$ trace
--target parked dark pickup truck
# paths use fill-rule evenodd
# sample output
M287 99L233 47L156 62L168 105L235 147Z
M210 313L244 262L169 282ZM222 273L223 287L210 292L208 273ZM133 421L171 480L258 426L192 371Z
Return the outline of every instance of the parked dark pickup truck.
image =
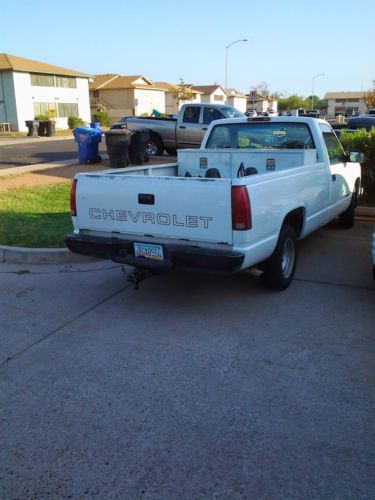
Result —
M238 118L246 116L233 107L225 105L207 104L186 104L182 106L177 118L139 117L124 117L110 128L117 129L123 128L135 131L141 128L147 128L150 132L150 140L147 151L150 156L161 155L165 149L169 154L174 155L177 149L190 148L198 148L201 143L209 124L214 120L226 118Z

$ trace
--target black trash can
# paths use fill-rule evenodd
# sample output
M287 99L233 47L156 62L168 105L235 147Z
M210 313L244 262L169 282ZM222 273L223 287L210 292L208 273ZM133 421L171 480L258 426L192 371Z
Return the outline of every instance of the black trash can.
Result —
M47 121L39 121L39 126L38 135L43 137L47 135Z
M143 128L134 132L131 138L129 149L129 155L130 163L139 165L148 160L147 145L150 139L150 133L148 129Z
M25 121L25 123L28 128L28 132L27 136L32 137L38 137L39 121L33 120L27 120L29 121Z
M43 123L47 124L46 125L46 136L50 137L55 136L55 121L49 120Z
M133 132L125 129L113 129L105 132L105 136L108 155L109 155L110 165L111 168L121 168L129 166L129 145Z

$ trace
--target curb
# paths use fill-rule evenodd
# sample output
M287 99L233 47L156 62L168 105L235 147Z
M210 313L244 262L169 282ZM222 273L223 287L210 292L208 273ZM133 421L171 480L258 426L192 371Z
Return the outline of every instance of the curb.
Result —
M77 254L75 254L66 248L54 248L50 249L46 248L31 248L8 246L0 245L0 263L21 264L68 264L92 261L97 261L98 259Z
M375 217L375 207L357 206L355 210L355 214L359 216L371 217Z

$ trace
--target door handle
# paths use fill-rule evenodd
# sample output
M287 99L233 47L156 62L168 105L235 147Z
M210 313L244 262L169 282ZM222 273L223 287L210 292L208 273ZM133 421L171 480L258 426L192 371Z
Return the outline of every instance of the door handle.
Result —
M207 127L203 127L202 130L206 131L207 129Z
M186 126L181 126L178 128L182 129L186 129Z
M332 174L332 175L331 178L332 176L332 181L336 181L336 174Z

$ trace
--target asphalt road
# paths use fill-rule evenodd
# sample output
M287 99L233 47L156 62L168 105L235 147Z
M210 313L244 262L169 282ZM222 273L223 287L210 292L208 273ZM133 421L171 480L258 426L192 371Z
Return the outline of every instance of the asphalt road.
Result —
M375 498L374 357L375 289L370 258L370 233L375 230L374 222L364 222L345 232L330 225L301 242L297 276L288 291L275 293L265 290L256 278L246 273L226 277L178 272L155 275L141 282L138 290L123 276L120 266L103 260L72 266L21 266L1 264L0 280L0 440L0 499L56 498L128 498L177 499L304 498L371 499Z
M73 138L64 140L54 140L42 141L30 138L30 143L16 143L9 145L0 145L0 169L4 169L13 167L71 159L77 158L77 146ZM106 152L105 139L99 146L99 151Z

